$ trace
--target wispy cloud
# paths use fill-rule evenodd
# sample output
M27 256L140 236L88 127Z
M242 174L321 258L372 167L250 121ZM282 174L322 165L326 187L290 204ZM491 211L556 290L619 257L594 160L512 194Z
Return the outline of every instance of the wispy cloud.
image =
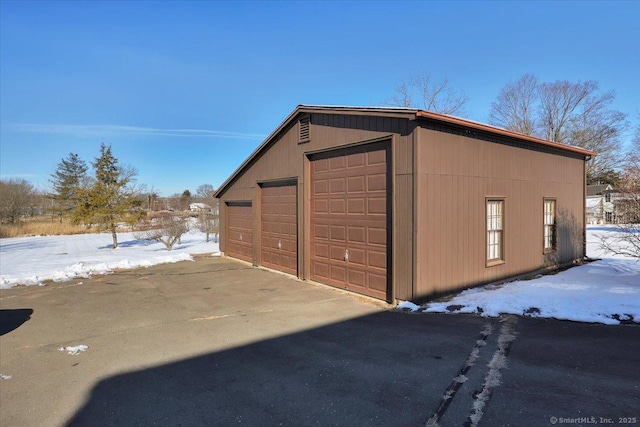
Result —
M9 123L3 126L6 130L18 132L38 133L61 134L83 137L98 137L108 135L150 135L163 137L200 138L225 138L258 140L263 139L266 135L226 131L202 129L164 129L147 127L112 125L81 125L59 124L12 123Z
M34 178L40 176L36 174L0 174L0 179L4 179L21 178Z

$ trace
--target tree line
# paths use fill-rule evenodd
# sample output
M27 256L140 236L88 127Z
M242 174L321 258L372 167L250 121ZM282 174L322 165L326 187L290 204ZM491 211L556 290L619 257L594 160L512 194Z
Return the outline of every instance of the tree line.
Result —
M94 175L89 175L89 167L77 154L71 153L59 163L50 177L52 193L45 193L38 191L27 181L23 179L0 180L0 220L15 223L25 216L34 216L48 213L62 222L63 218L69 218L72 223L84 225L88 227L98 226L100 230L111 232L114 249L118 246L117 232L122 222L132 227L143 222L152 206L152 202L160 197L154 190L145 194L144 188L136 185L137 170L130 166L121 165L113 154L111 146L101 143L100 154L91 165ZM173 215L164 215L153 221L149 220L146 228L155 228L154 233L141 232L140 237L162 242L169 250L188 228L184 217ZM217 233L217 219L209 215L201 215L196 226L207 234L207 242L211 233ZM180 195L174 195L167 199L181 210L188 210L192 197L188 189ZM197 188L198 199L213 204L213 186L205 184ZM167 233L172 234L171 239L166 238ZM181 223L177 226L168 221ZM175 235L177 231L181 231L179 235Z

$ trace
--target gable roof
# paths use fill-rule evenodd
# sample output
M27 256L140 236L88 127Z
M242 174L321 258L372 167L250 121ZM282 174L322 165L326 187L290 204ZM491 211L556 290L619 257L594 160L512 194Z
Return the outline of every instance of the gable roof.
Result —
M594 196L603 194L606 190L612 190L612 189L611 185L607 184L598 184L596 185L588 185L587 188L587 196Z
M398 107L365 107L343 106L298 105L284 120L231 175L218 189L213 196L217 198L226 191L227 187L250 165L252 161L258 157L300 114L322 113L356 115L382 116L386 117L403 118L410 120L431 120L447 124L485 132L517 139L531 143L581 155L588 159L597 153L582 148L545 140L473 121L452 116L435 113L419 109Z

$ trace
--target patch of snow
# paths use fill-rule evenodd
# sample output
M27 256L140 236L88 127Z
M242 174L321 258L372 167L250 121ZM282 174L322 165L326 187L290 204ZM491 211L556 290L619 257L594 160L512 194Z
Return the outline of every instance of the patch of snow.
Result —
M544 275L532 280L517 281L498 286L491 285L465 290L446 302L435 302L429 303L419 309L426 312L450 313L453 305L456 313L480 313L484 316L497 317L503 314L510 314L586 322L593 322L614 325L626 320L640 323L640 262L634 259L603 252L599 245L598 235L603 234L613 236L621 231L614 227L593 226L588 228L587 239L587 252L589 256L600 260L566 270L553 275ZM406 308L411 307L408 302Z
M586 208L593 208L599 206L603 199L602 197L599 197L595 198L590 198L586 199Z
M183 235L181 244L175 246L172 251L167 251L162 243L137 240L132 233L118 233L119 246L117 250L111 249L112 238L109 233L62 236L42 236L0 239L0 289L6 289L19 285L43 285L44 281L51 280L59 282L111 273L115 270L145 267L163 263L172 263L193 260L191 255L210 253L219 255L219 245L215 243L207 243L205 234L194 231Z
M512 317L505 319L505 322L501 328L496 351L487 366L489 369L485 377L483 388L480 393L476 395L469 418L471 427L477 427L483 415L484 408L491 395L491 389L500 385L501 377L500 371L507 366L507 360L506 355L509 347L516 337L515 326L516 319Z
M408 310L413 312L418 310L422 308L418 305L408 301L404 301L399 304L398 304L397 308L403 310Z
M88 346L84 345L78 345L76 346L61 347L57 349L60 351L66 351L70 355L76 355L80 353L81 352L85 352L88 348Z

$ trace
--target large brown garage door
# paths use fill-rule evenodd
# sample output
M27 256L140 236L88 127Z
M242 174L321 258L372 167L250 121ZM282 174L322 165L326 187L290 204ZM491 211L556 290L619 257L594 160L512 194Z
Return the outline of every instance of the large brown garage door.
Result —
M229 204L227 207L227 244L226 253L228 256L244 260L249 262L253 261L252 213L251 203L245 203Z
M387 218L388 214L387 185L387 165L390 161L387 145L376 144L330 154L311 157L311 279L320 282L381 299L387 299Z
M272 268L290 274L297 275L297 196L295 183L286 183L281 185L265 184L262 188L262 207L261 219L262 223L261 240L262 266Z

